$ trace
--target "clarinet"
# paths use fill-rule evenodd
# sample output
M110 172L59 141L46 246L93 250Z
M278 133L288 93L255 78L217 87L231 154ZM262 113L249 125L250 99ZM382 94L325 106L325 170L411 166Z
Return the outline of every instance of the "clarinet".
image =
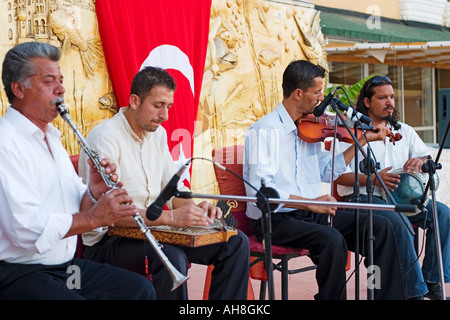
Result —
M90 148L83 136L69 114L63 103L64 101L62 97L56 99L56 108L60 115L68 124L78 139L78 141L82 149L93 162L96 168L101 175L106 185L112 189L120 189L118 182L114 182L109 174L106 173L105 169L101 164L98 153ZM139 229L145 236L147 240L155 251L168 271L173 281L172 291L187 281L189 277L182 274L173 266L162 250L161 246L151 233L144 220L137 211L136 215L131 216L139 228Z

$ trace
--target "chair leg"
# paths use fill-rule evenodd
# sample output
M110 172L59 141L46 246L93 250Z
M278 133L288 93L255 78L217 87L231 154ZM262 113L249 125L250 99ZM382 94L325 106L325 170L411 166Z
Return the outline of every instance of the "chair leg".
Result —
M203 300L208 300L209 298L209 293L211 281L211 274L214 267L213 265L208 265L206 273L205 280L203 296Z
M266 291L267 287L267 281L261 280L260 285L260 300L265 300Z
M247 300L255 300L255 299L252 283L250 277L248 279L248 287L247 296Z
M281 260L281 274L282 280L281 278L282 292L282 300L288 300L288 260L284 255Z

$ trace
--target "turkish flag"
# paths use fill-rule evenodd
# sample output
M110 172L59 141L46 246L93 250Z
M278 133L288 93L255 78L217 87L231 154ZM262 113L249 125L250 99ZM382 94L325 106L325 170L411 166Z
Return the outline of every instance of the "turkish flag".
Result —
M173 76L177 84L177 88L174 96L174 103L169 112L169 120L162 124L167 129L169 149L174 160L184 164L187 158L192 158L193 135L203 76L208 40L211 0L106 0L96 0L96 8L98 25L106 63L113 88L119 107L127 106L132 79L139 70L146 66L156 66L164 68Z

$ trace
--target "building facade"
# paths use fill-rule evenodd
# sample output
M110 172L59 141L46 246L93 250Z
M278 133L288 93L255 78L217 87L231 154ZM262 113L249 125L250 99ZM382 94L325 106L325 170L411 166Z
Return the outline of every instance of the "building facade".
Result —
M321 12L321 27L327 43L327 55L330 73L329 85L349 86L371 75L386 75L392 79L395 86L396 102L401 114L401 120L413 126L424 141L431 144L439 143L439 132L443 127L445 119L439 118L439 110L444 107L439 103L439 91L450 87L450 4L445 0L398 0L394 1L380 0L342 1L314 0L315 9Z

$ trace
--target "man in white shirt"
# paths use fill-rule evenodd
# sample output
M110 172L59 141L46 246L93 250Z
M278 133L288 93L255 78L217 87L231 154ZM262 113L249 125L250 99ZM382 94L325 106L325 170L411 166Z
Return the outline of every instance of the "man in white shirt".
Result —
M390 79L384 76L374 76L364 83L357 100L357 111L371 118L374 124L384 123L391 125L393 134L400 134L402 138L394 144L388 141L375 141L370 144L373 159L380 164L379 176L391 191L398 187L400 176L391 172L400 168L403 172L412 173L421 172L429 154L428 148L420 138L413 128L406 124L398 121L398 112L395 108L395 98L393 85ZM400 215L387 212L376 212L376 214L383 215L390 219L395 229L395 233L401 257L400 259L405 279L407 297L419 299L423 296L433 299L440 299L439 273L437 259L437 253L431 200L426 207L427 211L408 217L410 221L420 228L426 229L426 243L422 271L413 246L413 238L407 229L400 221ZM439 223L445 281L450 282L450 237L448 231L450 227L450 209L443 203L436 201ZM336 181L339 195L352 201L355 176L354 169L354 160L348 167L347 172L339 177ZM372 203L383 204L381 184L375 178L373 173L372 178L374 183ZM367 176L360 172L358 181L360 186L360 202L367 202L367 192L366 188ZM336 150L348 148L348 144L340 141ZM363 155L359 152L358 160L363 160ZM403 221L407 221L405 216ZM365 149L367 154L367 145Z
M155 200L177 171L168 148L166 130L160 125L168 119L168 111L172 105L176 85L172 77L164 70L159 68L147 67L136 74L132 83L129 99L129 106L121 109L115 116L93 128L86 139L95 150L118 165L117 172L142 216L148 225L168 225L180 227L193 226L207 226L222 215L221 210L205 200L197 205L190 199L175 198L167 202L169 210L163 210L159 218L153 221L147 219L146 210ZM187 275L189 262L213 266L209 299L220 299L227 300L234 299L245 300L247 295L249 260L249 246L247 237L240 230L237 235L231 237L227 242L193 248L164 244L163 251L176 269ZM157 299L188 299L187 283L171 291L173 281L152 248L144 241L107 235L107 227L102 231L91 232L83 236L86 258L119 266L145 275L145 261L148 256L152 279L157 295ZM85 156L80 154L79 175L87 179ZM136 226L130 217L116 222L114 226L132 227ZM178 184L178 191L189 191L180 180Z
M252 125L246 135L243 174L245 179L258 190L261 185L261 180L265 180L266 187L275 189L282 199L332 201L337 200L329 195L321 195L320 181L329 181L331 173L331 154L323 149L321 142L311 143L303 141L298 137L296 120L311 113L318 103L324 99L322 92L325 74L325 69L303 60L290 62L283 75L283 101L275 110ZM328 300L333 299L346 299L346 271L347 251L355 249L355 237L354 214L352 210L339 211L333 206L301 205L284 205L271 215L272 243L308 249L312 260L317 266L316 275L319 291L314 299ZM373 221L375 241L374 250L374 264L381 269L381 286L374 290L375 299L404 299L403 285L392 226L385 217L374 217ZM252 230L260 240L264 237L261 224L261 211L250 201L247 205L247 214L252 220ZM335 162L335 175L342 174L354 155L353 147L336 156ZM367 135L369 141L384 139L388 130L383 124ZM359 239L366 240L366 214L362 213L359 219L360 225L360 234ZM247 196L255 196L254 189L246 185ZM367 256L367 245L360 244L360 253ZM331 227L327 225L328 215L334 215ZM363 145L367 142L363 138L359 140Z
M135 213L137 207L129 204L132 200L124 189L110 191L93 166L89 172L90 182L88 189L76 174L69 157L60 140L60 133L51 123L58 115L55 102L64 95L63 78L59 66L60 50L53 46L38 42L28 42L16 46L7 52L3 64L2 77L8 99L11 104L4 117L0 118L0 225L0 299L155 299L154 288L145 278L119 268L74 258L78 234L113 223L117 220ZM117 180L114 165L104 158L102 164L113 180ZM87 194L88 190L98 200L95 206Z

